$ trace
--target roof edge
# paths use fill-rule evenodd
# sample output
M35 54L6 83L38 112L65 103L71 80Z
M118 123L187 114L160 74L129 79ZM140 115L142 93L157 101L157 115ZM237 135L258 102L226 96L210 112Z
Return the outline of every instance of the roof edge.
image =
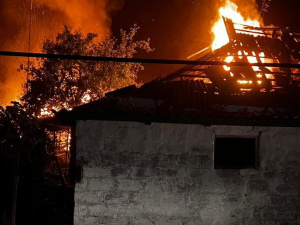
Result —
M77 121L84 120L84 121L91 120L116 121L121 121L138 122L146 124L157 123L164 123L187 124L197 124L206 126L217 125L245 126L251 126L274 127L300 127L300 118L294 119L287 119L255 118L241 118L225 117L227 118L219 117L200 116L174 115L162 115L140 114L117 113L99 112L75 112L63 110L56 114L56 116L63 124L71 126L75 125Z

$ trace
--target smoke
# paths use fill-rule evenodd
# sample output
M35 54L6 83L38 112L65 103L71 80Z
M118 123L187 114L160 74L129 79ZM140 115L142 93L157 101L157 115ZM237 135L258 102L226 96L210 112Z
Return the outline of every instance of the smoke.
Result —
M262 25L263 25L263 21L260 14L260 10L258 7L256 0L246 0L248 1L242 0L233 0L233 2L240 8L238 8L242 15L248 19L248 18L252 20L259 20Z
M31 11L31 0L2 0L0 3L0 18L1 22L0 29L0 50L5 51L28 51L29 39L30 12L32 12L30 51L35 52L40 52L42 44L46 38L53 38L61 31L64 25L69 26L74 29L79 29L84 33L92 32L98 34L100 40L110 35L111 18L111 14L123 7L123 0L32 0L33 5ZM17 72L20 64L26 62L27 59L0 57L0 105L7 105L12 101L16 101L22 95L23 91L22 85L26 78L24 74Z
M76 28L80 28L85 33L91 32L95 32L99 34L103 38L110 32L109 29L111 22L110 13L119 9L122 7L122 2L117 0L62 0L35 0L38 6L48 6L51 10L61 12L64 16L65 22L71 25Z

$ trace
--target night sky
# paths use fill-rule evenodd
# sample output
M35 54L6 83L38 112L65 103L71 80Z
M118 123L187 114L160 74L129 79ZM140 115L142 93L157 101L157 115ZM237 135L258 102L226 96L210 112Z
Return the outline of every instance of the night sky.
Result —
M114 35L118 37L118 32L121 27L127 29L136 23L141 27L137 37L141 39L151 38L151 46L156 49L153 53L147 54L141 54L138 56L149 58L178 59L184 59L194 53L210 45L211 41L211 35L210 31L212 23L215 21L219 5L222 0L217 1L205 0L167 0L163 1L159 0L125 0L124 7L112 15L112 30ZM300 15L299 10L300 2L296 0L272 0L268 13L265 14L265 25L275 25L275 26L300 28ZM146 70L140 74L139 78L144 82L149 81L159 76L163 76L181 67L175 66L151 65L146 65ZM257 8L260 10L261 0L256 0ZM251 1L237 1L246 4Z
M151 46L156 50L151 54L140 54L139 57L171 59L185 59L190 55L210 45L211 38L209 29L213 20L216 15L214 5L214 1L208 0L169 0L165 1L153 0L125 0L125 4L123 8L112 16L112 29L114 34L117 34L120 27L127 29L131 26L136 23L140 28L137 38L142 39L151 38ZM147 65L145 71L140 75L140 79L145 82L155 78L161 75L165 75L179 67L177 66Z
M33 0L33 11L31 39L31 51L39 52L44 39L54 37L62 30L64 23L76 29L80 27L83 32L95 32L102 36L110 34L118 38L120 28L127 30L135 24L141 27L135 39L151 39L151 46L156 50L151 54L140 53L136 57L171 59L184 59L196 52L210 45L212 40L211 28L217 18L219 8L227 0ZM30 0L0 0L0 17L1 21L0 28L0 50L17 51L28 51L28 37ZM16 96L22 94L22 83L24 79L17 71L21 59L0 57L0 104L16 100ZM299 21L300 21L299 0L272 0L270 10L265 16L265 25L286 26L300 28ZM139 74L139 81L147 82L159 76L164 76L181 67L179 66L145 65L145 70ZM262 0L231 0L239 5L239 10L246 14L251 14L259 9Z

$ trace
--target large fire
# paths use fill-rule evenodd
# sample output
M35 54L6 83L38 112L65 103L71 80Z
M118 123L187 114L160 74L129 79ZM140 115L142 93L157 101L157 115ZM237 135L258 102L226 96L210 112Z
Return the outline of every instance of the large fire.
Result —
M215 50L219 49L224 46L230 42L230 36L228 32L232 32L231 31L228 21L232 24L234 30L233 35L241 33L244 34L249 34L255 36L266 36L267 34L260 30L261 26L260 18L254 19L254 20L242 15L238 10L238 6L229 0L227 0L225 6L219 8L219 17L217 22L213 25L212 30L214 37L211 48ZM254 51L248 52L244 50L241 42L238 47L238 51L237 54L230 52L227 53L223 59L225 62L229 63L239 61L249 62L250 64L255 63L271 63L274 61L266 57L264 52L260 52ZM256 66L252 66L253 71L256 73L256 77L251 80L245 78L239 79L236 81L240 87L240 90L243 92L251 91L254 86L259 86L263 84L264 78L273 79L273 75L269 74L263 74L260 68ZM223 66L224 70L229 73L232 78L236 76L229 66ZM272 85L275 85L274 81L272 81ZM270 72L274 69L269 68Z
M228 43L229 43L229 39L225 25L223 19L224 17L232 20L234 24L234 26L237 31L238 32L243 33L243 31L238 31L243 29L242 28L246 25L254 27L260 27L261 25L258 17L257 20L252 20L248 18L246 20L238 11L238 6L233 3L229 0L227 0L226 4L225 6L220 8L219 11L219 16L218 20L213 26L212 31L214 35L214 40L212 44L212 50L215 50L220 48Z
M97 33L100 40L104 39L110 35L111 13L123 7L123 0L114 0L116 1L104 0L91 1L89 0L2 0L0 5L1 25L0 48L3 51L27 52L29 50L32 52L41 52L41 48L43 43L46 39L55 37L57 33L62 31L64 24L75 30L80 30L83 34L91 33ZM26 81L26 75L17 72L22 63L27 63L27 59L0 57L0 105L5 106L10 105L11 101L18 101L23 94L22 84Z

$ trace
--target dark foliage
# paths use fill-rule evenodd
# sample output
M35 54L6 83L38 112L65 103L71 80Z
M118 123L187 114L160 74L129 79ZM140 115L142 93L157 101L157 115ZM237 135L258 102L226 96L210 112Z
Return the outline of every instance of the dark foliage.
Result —
M45 152L47 139L43 128L38 120L26 111L26 109L20 104L14 101L12 106L4 108L0 106L0 172L1 176L0 189L0 216L6 215L9 219L11 217L11 213L13 194L13 186L15 181L15 177L18 165L18 158L20 158L19 165L19 170L20 184L24 187L28 187L33 189L33 184L37 184L43 182L43 177L42 175L46 156Z
M32 115L27 112L26 108L17 102L13 102L13 106L7 106L6 109L0 106L0 149L1 153L11 158L15 159L18 152L24 157L22 161L24 168L35 168L33 172L36 174L40 172L43 166L42 162L45 156L46 136L41 122Z
M29 79L24 88L25 94L22 98L28 108L32 109L35 114L39 115L45 111L49 111L52 109L59 110L63 108L69 109L84 103L103 97L105 93L120 88L130 85L136 84L137 73L143 69L142 65L130 63L114 63L93 61L73 60L45 59L40 59L32 63L28 72ZM121 30L120 40L113 38L108 38L101 42L97 42L97 35L91 32L85 36L79 31L71 31L69 28L65 27L62 33L58 34L55 40L48 40L44 42L42 49L44 53L51 54L79 55L92 56L121 57L131 58L137 53L137 49L141 49L149 52L153 50L150 47L149 41L134 41L134 37L139 27L135 26L128 32ZM21 70L25 70L25 66L21 66Z

